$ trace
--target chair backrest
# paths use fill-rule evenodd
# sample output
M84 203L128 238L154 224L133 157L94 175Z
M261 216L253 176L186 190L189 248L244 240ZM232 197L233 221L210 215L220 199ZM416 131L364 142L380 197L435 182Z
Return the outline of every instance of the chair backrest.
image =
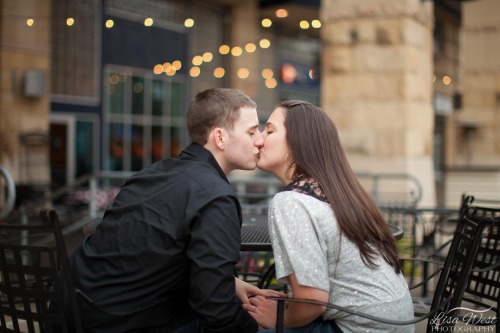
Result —
M44 210L40 213L41 223L33 224L0 224L0 325L3 332L81 332L81 325L79 321L79 315L76 309L75 292L68 293L70 308L66 310L63 301L62 287L75 288L69 274L60 275L61 269L69 273L68 260L61 227L56 212L52 210ZM71 311L74 322L68 323L64 310Z
M472 218L476 220L480 220L488 217L493 221L486 235L481 241L473 265L473 269L464 294L464 300L483 307L485 309L490 308L496 312L497 318L500 313L498 303L500 300L500 208L495 208L475 206L470 206Z
M469 207L469 209L464 210L459 219L448 254L444 263L442 272L438 281L431 306L431 310L441 306L447 299L451 299L446 305L442 307L436 316L428 321L427 331L432 332L433 328L450 326L450 330L455 324L454 319L462 302L463 296L469 280L475 258L482 240L485 235L485 231L491 228L493 221L489 216L481 219L474 218L474 210Z

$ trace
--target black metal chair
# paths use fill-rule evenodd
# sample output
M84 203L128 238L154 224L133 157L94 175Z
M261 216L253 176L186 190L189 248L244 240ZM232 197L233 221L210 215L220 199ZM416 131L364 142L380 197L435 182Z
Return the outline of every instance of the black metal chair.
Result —
M500 332L500 323L497 321L500 316L500 309L499 305L500 301L500 208L496 208L472 206L472 218L478 220L489 217L495 221L489 230L487 236L483 238L479 245L478 251L473 264L471 275L465 290L464 300L484 309L489 309L495 313L497 320L493 323L490 322L472 321L466 315L463 319L474 324L481 325L495 325L496 331Z
M484 231L489 231L494 222L490 216L479 221L471 219L473 212L467 209L460 216L446 260L439 270L439 278L429 311L422 314L416 312L416 319L405 321L398 321L369 315L330 303L326 303L310 300L274 297L268 297L278 301L278 308L276 326L276 332L283 333L283 318L285 302L302 302L319 305L386 324L391 325L412 325L428 318L427 332L434 332L438 326L440 330L450 331L455 324L455 320L446 320L457 315L458 308L461 304L463 296L469 280L475 258L482 240L486 236ZM420 285L428 281L424 280Z
M413 258L433 260L440 262L444 262L448 248L455 230L458 218L466 208L470 206L474 198L470 196L462 196L460 207L456 209L448 208L384 207L380 207L381 211L388 223L398 226L404 229L405 233L404 241L398 243L398 249L401 256L407 258ZM429 272L429 262L425 260L407 260L407 267L405 267L405 274L409 279L409 284L412 285L421 277L419 275L428 276ZM422 297L427 296L427 285L423 285L422 290Z
M472 303L476 311L483 311L480 316L474 313L472 317L470 311L462 311L462 315L458 316L461 320L470 324L489 326L495 325L497 331L500 331L500 324L498 320L494 321L481 319L500 316L499 304L500 300L500 207L483 207L474 205L477 200L472 196L467 196L463 195L460 209L462 212L468 210L468 215L472 220L479 221L485 218L491 218L492 222L485 237L482 238L477 252L463 297L463 301ZM435 262L439 261L443 262L452 240L442 244L439 248L435 248L425 257L430 258ZM474 321L474 314L478 319ZM488 309L492 312L484 311ZM493 312L493 316L489 315ZM481 200L478 202L485 202Z
M384 207L386 208L380 208L387 222L404 230L404 237L402 241L398 242L398 250L401 257L408 258L425 258L430 260L437 251L439 241L436 237L440 236L445 228L450 225L449 221L457 221L459 214L459 210L449 209L419 208ZM429 264L427 261L415 260L406 260L405 265L404 272L411 286L422 276L428 276ZM427 285L424 285L421 289L423 297L427 294Z
M74 285L69 272L68 258L60 224L56 212L52 210L43 210L40 214L41 223L33 224L12 224L4 223L0 224L0 331L10 333L19 332L40 333L63 332L82 332L79 313L76 307L76 293L70 293L70 309L64 309L63 305L61 279L70 288L74 290ZM72 322L68 322L65 315L64 310L71 312Z
M265 273L273 263L273 256L272 252L248 251L241 251L240 254L240 261L237 266L237 271L239 276L242 280L255 285L262 289L263 286L263 277ZM269 287L269 283L268 285L265 287Z
M271 244L269 237L267 223L267 212L262 211L258 213L243 211L242 242L240 256L240 261L237 266L238 274L244 281L255 284L259 288L271 289L283 291L286 286L274 278L274 262Z

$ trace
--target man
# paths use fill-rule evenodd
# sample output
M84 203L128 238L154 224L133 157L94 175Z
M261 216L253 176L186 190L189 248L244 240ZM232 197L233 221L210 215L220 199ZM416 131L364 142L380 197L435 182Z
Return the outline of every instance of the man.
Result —
M199 329L205 332L257 332L258 324L242 307L241 302L249 304L248 296L269 294L234 277L234 268L239 259L241 214L239 203L226 177L234 169L250 170L255 168L263 138L260 132L255 102L241 92L229 89L209 89L198 94L190 104L187 115L187 126L192 143L176 158L167 158L144 169L127 180L110 208L106 211L102 222L96 230L71 257L72 272L77 286L105 312L99 311L87 302L79 300L83 324L86 332L195 332Z

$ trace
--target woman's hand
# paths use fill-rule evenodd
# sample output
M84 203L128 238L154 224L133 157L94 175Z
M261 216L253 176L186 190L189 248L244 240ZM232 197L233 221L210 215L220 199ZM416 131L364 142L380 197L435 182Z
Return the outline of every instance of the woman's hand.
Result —
M280 293L274 290L260 289L255 286L248 283L238 278L235 278L236 294L240 301L244 304L250 305L249 297L253 297L259 295L265 297L269 296L286 297L286 294Z
M303 303L290 303L286 304L284 316L284 326L288 328L301 327L310 323L325 312L326 307L322 306ZM257 321L262 328L274 328L276 323L277 303L276 301L266 299L264 295L249 298L250 303L243 306ZM320 301L327 302L329 296L328 292L318 289L298 284L295 274L292 274L287 277L292 291L293 297L298 298L314 299Z
M264 296L257 296L249 298L251 304L244 304L243 307L249 312L252 317L256 319L260 327L266 329L271 328L275 328L276 324L277 302L275 301L266 299ZM278 297L286 297L285 293Z

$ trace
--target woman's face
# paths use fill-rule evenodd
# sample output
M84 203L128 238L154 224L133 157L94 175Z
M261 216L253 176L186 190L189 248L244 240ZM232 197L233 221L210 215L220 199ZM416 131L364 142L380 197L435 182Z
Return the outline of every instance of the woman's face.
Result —
M283 184L287 184L291 180L286 177L287 170L289 169L288 164L293 160L289 154L288 146L286 142L286 131L284 123L285 119L285 110L282 108L276 108L269 118L263 131L264 139L264 144L260 150L260 154L257 167L262 170L270 173L277 177Z

